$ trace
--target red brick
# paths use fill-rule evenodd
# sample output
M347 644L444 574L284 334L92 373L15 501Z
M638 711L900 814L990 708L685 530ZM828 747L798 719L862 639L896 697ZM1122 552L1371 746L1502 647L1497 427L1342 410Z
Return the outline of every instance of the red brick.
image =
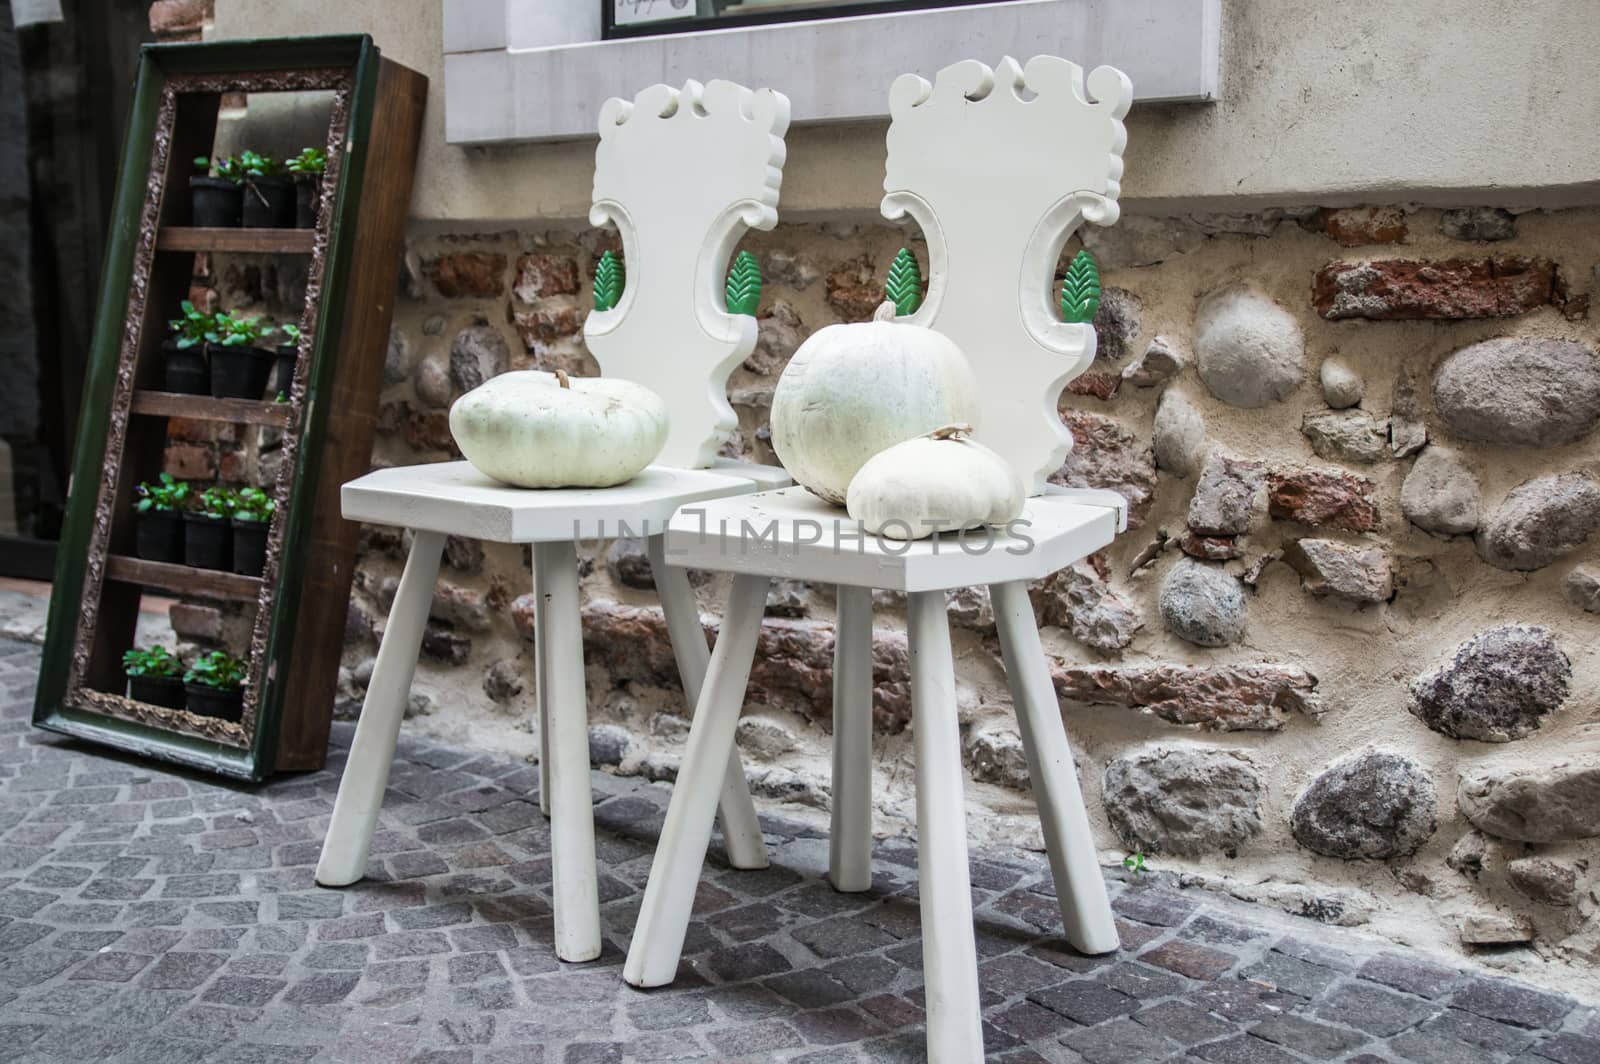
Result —
M504 254L485 252L454 252L429 261L425 268L428 276L441 296L448 298L493 298L503 295L507 260Z
M246 468L245 455L242 450L218 450L218 478L224 481L234 483L242 483L246 478Z
M1381 521L1375 498L1376 485L1370 479L1338 471L1308 470L1271 471L1267 475L1268 512L1273 519L1294 521L1310 527L1325 527L1357 532L1370 532L1380 528Z
M511 321L529 353L539 353L544 346L580 335L588 313L580 307L559 307L513 312Z
M1321 212L1321 220L1326 233L1343 246L1350 247L1363 245L1400 243L1407 235L1408 231L1403 212L1396 208L1361 207L1357 208L1325 209Z
M1142 527L1152 505L1157 481L1154 453L1149 443L1140 439L1123 423L1112 418L1076 409L1061 409L1061 416L1074 441L1063 465L1047 479L1051 482L1070 487L1108 489L1122 494L1129 502L1128 526L1131 531Z
M217 608L193 603L181 602L172 605L169 611L169 617L174 633L183 639L216 642L221 640L223 633L223 615Z
M162 38L197 36L210 12L210 0L156 0L150 6L148 18L151 32Z
M1119 374L1092 372L1082 374L1074 379L1068 384L1067 391L1071 394L1096 398L1102 400L1108 400L1114 397L1119 390L1122 378Z
M460 454L449 428L448 410L433 410L419 411L413 410L407 415L404 425L405 438L409 446L418 451L447 451L458 458Z
M517 261L513 292L516 298L524 302L533 302L541 298L558 295L576 295L580 289L579 271L576 260L572 256L548 254L532 254L521 256Z
M1196 558L1213 561L1221 561L1239 558L1244 554L1235 536L1205 536L1186 530L1180 538L1179 544L1184 553Z
M1206 667L1170 664L1121 667L1081 664L1050 656L1052 679L1058 698L1064 701L1117 706L1151 713L1171 723L1222 731L1277 731L1285 725L1285 714L1294 711L1313 716L1320 714L1315 691L1318 678L1295 666L1271 664L1210 666Z
M208 443L220 441L237 442L239 437L239 427L232 424L176 417L168 418L167 431L167 439L185 442Z
M826 622L769 618L763 622L747 692L747 701L797 711L813 721L831 721L834 627ZM639 682L672 690L679 689L679 676L661 610L601 601L585 604L582 615L586 661L603 667L615 683ZM879 732L902 732L911 718L906 635L897 632L875 631L873 641L874 677L874 725ZM513 620L526 639L531 625L531 596L522 596L512 604Z
M862 322L870 320L876 309L886 298L883 280L878 275L869 259L863 259L837 264L825 278L826 300L843 322Z
M217 476L217 468L213 450L207 445L180 443L170 445L166 448L163 465L164 471L181 480L211 480Z
M1512 317L1542 306L1561 303L1563 292L1554 263L1547 259L1499 258L1426 261L1396 259L1365 262L1333 262L1319 270L1314 280L1313 305L1324 319L1411 320L1453 320Z

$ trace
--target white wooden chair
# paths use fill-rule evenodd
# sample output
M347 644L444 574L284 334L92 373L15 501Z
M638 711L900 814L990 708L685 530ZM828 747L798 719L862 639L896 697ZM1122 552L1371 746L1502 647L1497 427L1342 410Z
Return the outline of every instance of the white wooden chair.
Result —
M733 250L746 229L775 226L790 105L783 95L716 80L704 86L691 80L681 90L656 84L631 100L611 99L601 109L591 222L620 228L628 280L616 307L589 315L584 336L604 373L643 383L666 399L672 426L659 460L629 483L606 489L525 490L496 483L462 461L377 471L342 486L343 517L350 520L411 528L413 543L385 629L316 873L322 886L345 886L363 877L447 535L532 545L542 806L551 819L556 953L567 962L594 959L601 951L576 549L577 540L643 535L688 699L697 700L709 655L695 600L683 570L664 564L661 535L672 512L685 504L789 484L782 470L716 458L737 422L724 394L728 375L757 343L755 318L726 312L722 285ZM741 869L766 867L766 849L736 750L728 752L716 774L729 860Z
M938 1061L975 1061L983 1057L974 935L972 926L955 684L944 591L987 584L1069 942L1088 954L1110 953L1119 945L1071 755L1026 586L1108 544L1126 525L1125 503L1115 493L1062 490L1045 484L1072 444L1056 410L1062 387L1094 359L1093 326L1063 323L1053 307L1054 270L1065 242L1081 222L1114 223L1131 86L1123 73L1104 66L1089 74L1059 57L1037 57L1023 68L1007 57L996 70L971 60L944 69L933 84L910 74L892 86L884 215L913 215L928 238L931 284L925 303L908 319L949 334L971 359L981 390L977 437L1005 457L1032 488L1021 525L990 537L968 532L964 551L953 534L909 544L866 536L840 511L797 486L686 506L671 521L666 539L668 562L736 573L723 622L702 690L625 967L625 980L640 987L667 984L676 973L717 799L715 768L729 757L770 579L776 575L839 585L835 659L831 879L839 891L864 891L871 886L871 588L907 592L929 1058Z

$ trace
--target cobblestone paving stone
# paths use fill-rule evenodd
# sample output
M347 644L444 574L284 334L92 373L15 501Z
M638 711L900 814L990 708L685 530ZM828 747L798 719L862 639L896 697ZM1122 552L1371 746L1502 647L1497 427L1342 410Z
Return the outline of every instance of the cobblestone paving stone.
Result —
M878 843L873 891L841 896L821 881L828 845L820 832L781 818L765 822L775 862L766 872L735 872L713 853L702 880L677 985L641 993L619 977L667 793L641 781L594 775L606 952L593 964L562 965L552 955L549 832L536 804L537 771L518 761L403 738L366 882L338 891L317 888L312 875L351 730L336 726L336 748L326 770L243 788L125 758L30 728L36 646L0 641L0 1061L202 1062L413 1061L441 1064L584 1064L621 1061L915 1061L925 1054L913 841L896 837ZM1416 954L1386 951L1363 936L1157 884L1112 882L1125 950L1108 958L1084 958L1062 943L1047 869L1037 854L975 853L973 875L988 1057L1007 1062L1196 1060L1218 1064L1600 1064L1600 1012L1587 1003Z

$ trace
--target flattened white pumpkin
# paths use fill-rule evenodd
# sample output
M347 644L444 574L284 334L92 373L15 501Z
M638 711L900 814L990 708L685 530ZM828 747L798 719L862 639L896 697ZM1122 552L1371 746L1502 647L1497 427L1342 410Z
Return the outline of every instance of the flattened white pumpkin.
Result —
M931 329L895 322L893 303L884 303L872 322L828 326L809 337L790 359L774 391L770 419L773 450L794 481L831 503L843 505L852 478L868 459L893 445L955 422L971 422L976 415L976 382L966 360L953 341Z
M569 378L563 373L520 371L499 375L456 400L449 413L450 431L466 460L485 475L513 486L529 488L608 487L627 482L649 465L662 450L668 432L668 416L664 401L651 390L630 381L614 378Z
M847 511L867 532L898 540L917 540L943 532L1006 524L1022 514L1026 493L1021 478L995 451L967 437L968 426L949 426L894 446L874 456L861 467L848 487Z

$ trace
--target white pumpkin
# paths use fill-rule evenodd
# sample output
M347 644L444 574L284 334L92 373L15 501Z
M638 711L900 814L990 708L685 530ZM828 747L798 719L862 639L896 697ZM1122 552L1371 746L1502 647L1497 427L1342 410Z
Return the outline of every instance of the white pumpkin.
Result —
M835 505L843 504L852 478L867 460L893 445L956 422L971 422L977 414L976 382L965 358L954 342L929 328L894 322L895 305L885 301L869 323L831 325L812 335L797 349L775 387L770 416L772 444L778 458L795 482Z
M524 488L607 487L631 480L659 454L667 437L668 417L663 399L638 383L616 378L571 378L560 372L522 371L500 374L459 398L449 410L450 431L465 458L483 474L508 484Z
M894 446L873 457L861 467L850 484L847 495L847 513L870 533L901 541L926 538L942 532L1005 524L1021 515L1026 495L1021 478L995 451L969 438L970 426L952 425Z

